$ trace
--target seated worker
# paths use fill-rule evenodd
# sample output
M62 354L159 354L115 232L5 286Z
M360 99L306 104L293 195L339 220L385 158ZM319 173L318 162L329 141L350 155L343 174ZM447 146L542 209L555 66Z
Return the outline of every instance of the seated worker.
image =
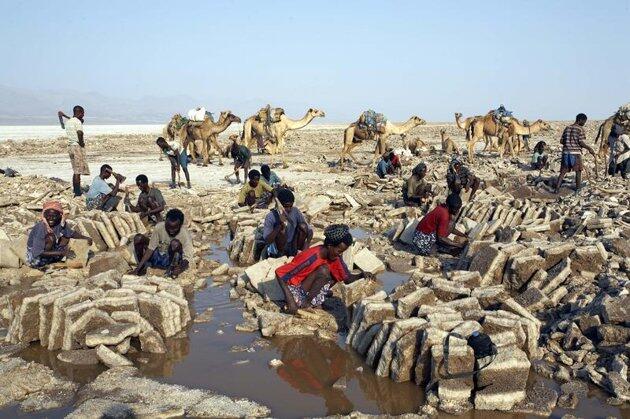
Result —
M458 236L465 237L467 236L450 226L452 216L455 216L459 211L462 205L462 201L458 194L452 193L447 198L446 203L439 205L423 217L417 226L412 241L420 254L425 256L434 254L436 250L441 253L445 253L457 256L463 249L466 243L458 243L447 238L452 233Z
M428 168L424 162L421 162L412 169L412 174L403 186L402 190L403 200L406 206L418 206L427 201L433 196L432 187L428 182L424 180Z
M292 191L285 189L279 189L277 193L277 197L284 210L280 212L275 208L270 211L265 218L262 236L264 248L261 255L263 259L267 257L276 258L283 256L294 256L299 252L308 248L313 236L313 231L309 226L300 210L294 206L295 199Z
M137 234L134 238L134 247L136 259L139 265L130 273L136 275L145 275L147 266L166 270L166 276L175 278L187 269L194 256L194 252L191 235L184 225L184 215L182 211L174 208L169 210L166 215L166 220L157 224L153 230L150 239L142 234Z
M248 175L249 181L243 185L239 193L238 204L240 207L247 206L259 208L267 208L273 198L273 188L264 182L259 181L261 177L260 172L254 169L249 172Z
M269 166L265 164L260 166L260 171L262 176L262 180L266 183L274 188L282 186L282 182L275 172L271 170Z
M236 177L237 183L241 183L239 173L239 171L242 167L244 175L244 182L251 165L251 152L248 147L242 144L238 144L238 135L233 135L229 137L232 141L230 149L230 154L233 159L234 168L233 173L225 176L225 180L229 181L232 174L234 174Z
M128 207L131 212L140 213L140 218L146 218L150 224L154 225L163 220L162 213L164 211L166 204L164 199L159 189L149 186L147 175L141 174L136 177L136 184L140 192L136 205L131 204L128 191L125 195L124 202Z
M298 309L318 306L322 304L329 289L337 282L352 282L359 278L350 273L341 256L344 251L353 244L353 238L347 225L335 224L327 227L324 232L325 239L324 244L312 247L297 254L291 262L281 266L275 270L276 278L284 293L286 302L285 310L291 314L295 314Z
M394 169L390 160L391 154L386 152L381 158L378 163L376 169L376 173L380 179L385 178L387 174L392 174Z
M51 201L44 203L40 222L38 221L28 235L26 257L28 265L34 268L40 268L52 263L59 262L70 253L68 244L70 239L81 239L86 240L91 247L92 239L84 236L70 228L66 223L62 223L63 211L60 201Z
M168 158L171 166L171 183L170 188L173 189L179 186L176 181L176 173L179 173L180 169L184 172L187 183L187 188L190 189L191 185L189 172L187 167L188 163L188 155L186 151L186 148L188 144L188 137L185 141L183 145L176 141L167 142L163 137L159 137L156 141L156 143Z
M447 184L450 193L455 193L460 195L462 190L466 191L471 190L471 193L469 201L473 200L474 196L480 185L480 181L459 159L454 158L449 165L446 175Z
M543 141L539 141L535 146L533 152L531 164L532 169L536 170L540 170L545 169L549 167L548 161L548 157L545 152L546 143Z
M394 151L390 149L389 152L389 156L390 156L389 160L390 162L391 168L388 174L397 175L401 173L402 169L400 158Z
M96 209L108 212L116 210L116 208L121 199L117 195L120 189L120 185L125 179L122 175L114 173L110 165L104 164L100 169L100 174L94 178L90 187L86 195L86 209L91 210ZM109 184L105 181L113 175L116 181L114 185Z

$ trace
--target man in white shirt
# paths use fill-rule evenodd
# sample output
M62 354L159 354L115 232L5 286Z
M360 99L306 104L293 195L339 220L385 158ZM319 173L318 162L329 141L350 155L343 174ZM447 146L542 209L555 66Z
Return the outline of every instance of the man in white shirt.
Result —
M73 188L75 197L82 195L81 188L81 175L89 175L90 173L86 157L83 131L82 126L84 115L84 110L82 106L77 105L73 107L73 118L69 117L61 111L58 112L59 121L62 128L65 128L68 139L68 150L73 170ZM63 118L69 119L64 124Z
M89 210L96 209L108 212L115 210L121 198L117 195L120 189L120 183L125 180L121 175L114 173L111 166L106 164L101 167L99 176L95 177L86 195L86 208ZM113 187L105 181L113 175L116 181Z

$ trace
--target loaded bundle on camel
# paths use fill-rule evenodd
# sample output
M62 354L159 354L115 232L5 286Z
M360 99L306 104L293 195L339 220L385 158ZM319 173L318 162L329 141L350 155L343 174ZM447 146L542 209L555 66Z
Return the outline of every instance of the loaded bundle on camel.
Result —
M613 126L618 125L626 134L630 133L630 103L620 106L617 112L603 122L599 127L594 142L596 145L600 140L600 145L598 150L597 157L602 159L606 162L609 156L610 150L609 138L613 130ZM607 164L603 164L604 173L605 175L608 167Z
M213 150L217 152L219 160L219 164L222 165L222 158L223 151L218 142L218 135L225 130L233 123L240 123L241 119L237 116L233 115L230 110L221 112L219 119L216 123L211 113L207 112L202 108L190 111L188 116L193 116L194 119L184 117L179 114L175 114L165 128L163 133L165 138L172 140L177 137L182 145L188 144L188 151L194 162L201 155L203 159L203 165L205 166L209 163L210 151Z
M265 151L273 155L280 153L282 157L283 166L287 166L284 154L285 136L288 131L300 129L306 126L316 117L325 117L325 112L312 108L308 109L306 113L301 119L295 120L288 118L282 108L271 108L268 104L267 107L263 108L256 114L246 119L243 126L243 131L241 139L241 143L251 149L256 142L259 153Z
M425 124L427 122L418 116L411 116L408 121L402 124L395 124L390 121L382 114L377 113L371 109L362 113L356 122L352 123L344 132L344 141L340 161L340 166L343 170L346 155L356 160L355 156L352 154L352 150L364 141L369 140L376 140L376 145L372 162L373 164L378 157L384 153L387 147L386 140L391 135L403 135L415 127Z

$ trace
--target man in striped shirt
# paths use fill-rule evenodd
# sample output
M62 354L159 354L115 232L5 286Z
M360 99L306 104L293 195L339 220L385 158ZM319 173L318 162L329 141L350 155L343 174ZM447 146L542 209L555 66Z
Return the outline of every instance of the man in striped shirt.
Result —
M585 143L586 139L584 130L584 126L587 120L587 116L581 113L576 116L575 123L565 128L561 137L562 151L561 167L555 191L556 195L558 193L564 177L570 171L574 170L576 178L576 192L579 192L581 185L581 173L583 168L582 159L582 148L586 149L595 157L594 150Z

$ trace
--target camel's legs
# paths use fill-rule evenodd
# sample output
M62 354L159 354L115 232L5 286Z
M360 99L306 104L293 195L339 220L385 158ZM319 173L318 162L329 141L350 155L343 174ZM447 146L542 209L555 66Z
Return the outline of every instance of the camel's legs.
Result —
M217 151L218 157L218 161L219 165L223 165L222 161L221 150L220 146L218 142L218 137L217 135L213 135L212 137L211 135L211 143L213 148Z

